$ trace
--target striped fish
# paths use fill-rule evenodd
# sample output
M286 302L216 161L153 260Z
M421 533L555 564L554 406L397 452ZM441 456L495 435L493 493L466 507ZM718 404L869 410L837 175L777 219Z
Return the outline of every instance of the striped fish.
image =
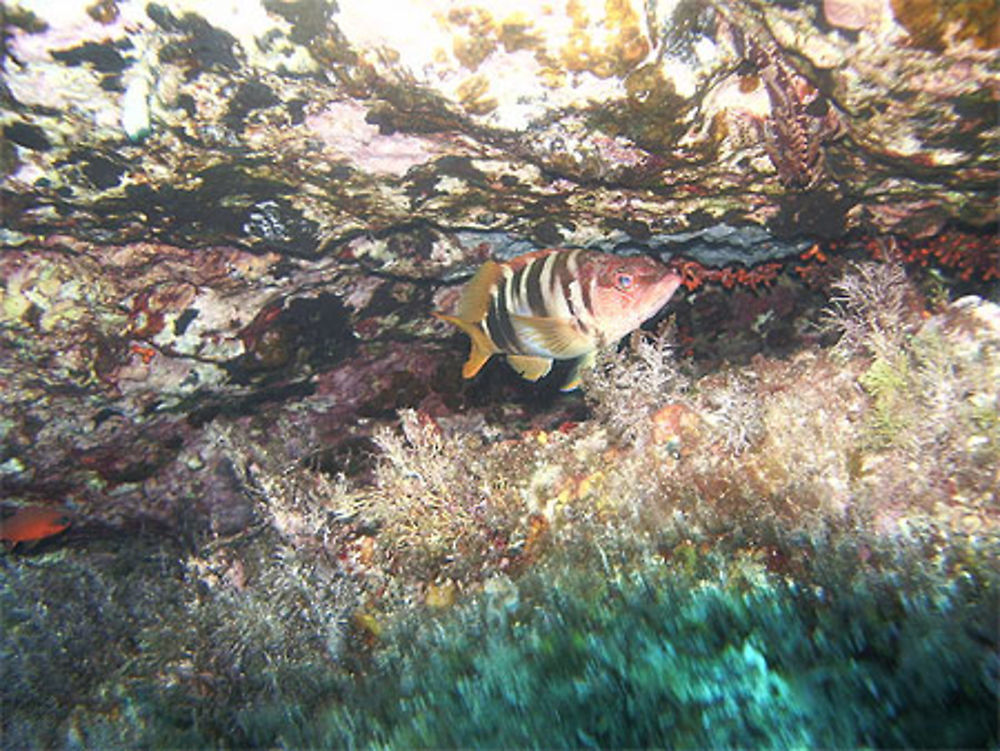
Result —
M658 311L669 299L681 283L681 277L647 256L627 257L579 249L543 249L502 262L487 261L463 289L455 316L434 312L435 317L453 324L471 338L471 353L463 368L463 378L473 378L492 355L501 353L523 378L534 381L549 373L553 360L580 359L562 390L571 391L579 386L581 368L592 366L597 351L618 341Z

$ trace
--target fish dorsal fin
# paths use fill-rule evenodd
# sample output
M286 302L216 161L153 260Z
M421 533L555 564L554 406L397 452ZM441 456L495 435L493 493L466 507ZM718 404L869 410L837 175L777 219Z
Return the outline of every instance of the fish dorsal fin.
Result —
M485 318L490 305L492 291L496 286L503 273L501 265L490 260L483 264L469 282L465 286L458 304L457 317L465 321L477 323Z
M454 316L450 316L435 312L432 314L437 318L453 324L470 337L471 345L469 356L463 367L462 373L465 380L474 377L490 357L498 351L493 343L477 323L473 323Z
M566 392L575 390L580 387L581 379L581 371L593 367L596 360L596 349L585 354L575 363L567 380L559 390Z
M548 358L543 357L520 355L507 355L507 362L524 378L530 381L535 381L544 376L550 371L552 364L552 360Z
M581 332L571 319L550 317L521 316L512 314L510 317L518 337L524 342L559 359L570 359L581 355L594 348L595 344L591 339Z
M514 257L505 262L505 265L509 267L512 271L516 271L534 261L556 253L565 253L570 252L565 249L555 248L548 248L546 249L541 249L521 254Z

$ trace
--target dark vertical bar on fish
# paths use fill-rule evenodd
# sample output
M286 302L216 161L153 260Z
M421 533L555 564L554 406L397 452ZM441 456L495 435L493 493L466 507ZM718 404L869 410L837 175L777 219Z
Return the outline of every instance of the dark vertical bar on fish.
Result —
M525 283L527 295L527 303L533 315L537 317L545 317L547 313L544 296L542 290L542 273L545 266L549 259L549 257L534 259L528 266L528 270Z
M506 289L510 280L505 276L499 281L496 291L491 302L486 321L488 334L493 341L502 351L515 352L520 351L519 340L512 326L506 300Z
M554 259L549 282L549 291L551 300L555 300L561 294L565 299L565 286L569 280L568 267L569 253L564 252L552 255Z

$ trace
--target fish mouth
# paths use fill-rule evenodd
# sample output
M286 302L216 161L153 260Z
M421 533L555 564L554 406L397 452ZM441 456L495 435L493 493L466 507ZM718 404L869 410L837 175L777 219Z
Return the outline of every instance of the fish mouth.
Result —
M636 307L634 328L638 327L661 310L669 301L680 286L682 281L681 277L673 271L666 271L662 277L652 284L641 304Z
M652 289L653 293L650 297L650 302L659 301L656 308L657 311L665 305L681 285L682 279L676 272L668 270L660 279L655 282Z

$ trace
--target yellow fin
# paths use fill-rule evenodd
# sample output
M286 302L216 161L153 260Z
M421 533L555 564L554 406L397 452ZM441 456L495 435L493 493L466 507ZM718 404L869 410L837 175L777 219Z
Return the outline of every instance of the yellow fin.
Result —
M535 381L544 376L550 371L552 364L552 360L548 358L534 356L518 355L507 355L507 361L515 371L516 371L525 379L531 381Z
M465 285L457 307L457 318L470 322L477 323L484 319L488 311L491 299L491 294L503 273L501 265L490 260L483 264L469 282Z
M439 313L433 312L434 317L453 324L470 337L471 347L469 356L463 367L462 374L464 379L469 379L475 376L490 357L498 351L494 344L483 330L479 327L477 323L465 321L460 318Z
M596 360L596 349L585 354L577 361L572 370L568 379L560 389L563 393L575 390L580 387L581 379L581 371L593 367Z
M548 317L532 317L512 314L510 318L517 334L521 340L549 353L557 359L570 359L581 355L594 347L594 343L576 327L571 319Z

